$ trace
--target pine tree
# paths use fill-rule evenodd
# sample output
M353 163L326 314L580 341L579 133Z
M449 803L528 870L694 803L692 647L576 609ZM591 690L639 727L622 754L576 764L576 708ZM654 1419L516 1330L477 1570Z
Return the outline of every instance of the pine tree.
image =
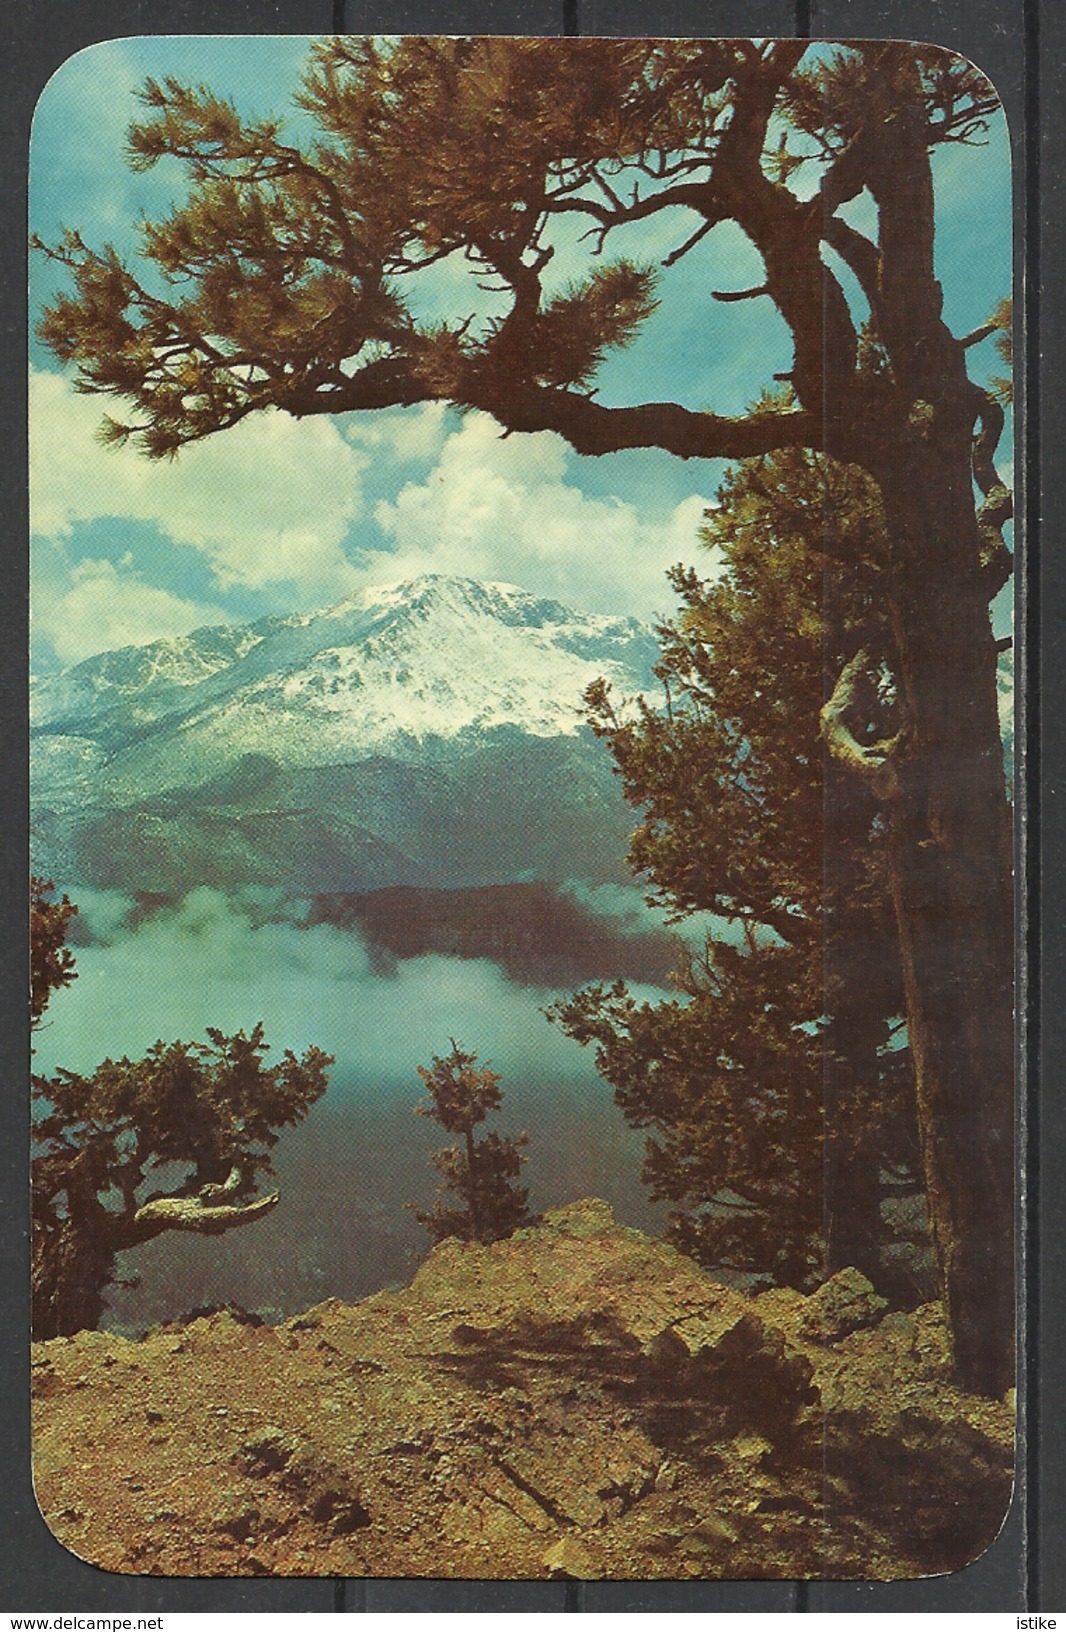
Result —
M32 1237L32 1332L38 1341L97 1326L119 1253L174 1229L213 1236L261 1218L279 1202L277 1192L254 1199L258 1179L272 1172L271 1154L281 1128L298 1124L325 1090L332 1057L312 1046L299 1059L288 1049L278 1064L267 1065L262 1023L229 1037L209 1027L207 1043L157 1042L141 1061L107 1059L89 1076L63 1069L33 1078ZM36 1025L54 991L76 978L73 955L65 945L66 926L77 911L66 896L55 902L53 885L34 878L31 899L33 1014ZM148 1186L161 1169L171 1173L171 1188L148 1193Z
M722 924L680 963L678 999L637 1003L622 984L593 986L551 1011L572 1036L596 1047L599 1067L630 1122L653 1131L644 1171L655 1197L671 1203L670 1234L704 1263L803 1286L851 1264L900 1297L917 1293L882 1261L882 1173L891 1171L899 1184L918 1167L913 1080L908 1051L890 1048L903 1006L902 978L876 806L862 782L841 776L820 742L817 701L829 697L845 653L882 615L872 587L884 569L887 542L876 488L859 473L797 449L747 462L727 474L704 528L704 541L719 558L719 573L711 582L678 568L672 576L682 611L660 630L663 700L617 707L602 682L588 693L590 724L610 749L627 797L642 813L628 858L656 903L678 924L708 911L732 925L734 941L722 940ZM895 703L884 687L869 691L867 731L881 737L893 729ZM840 574L841 554L866 560L867 583Z
M330 40L317 48L300 100L321 136L304 150L283 140L277 119L247 123L212 90L150 81L129 141L138 167L175 155L190 173L188 200L143 229L144 277L72 232L45 252L68 269L74 284L48 307L39 332L85 389L122 399L127 409L104 432L161 458L267 407L302 416L444 401L489 412L507 432L555 431L582 455L654 447L687 459L740 459L805 447L862 469L879 489L891 551L876 641L846 654L824 713L828 751L877 800L900 948L927 1189L958 1378L969 1388L1002 1395L1014 1371L1014 1104L1012 843L1001 756L991 602L1011 573L1003 531L1012 503L992 461L1005 423L1001 395L969 378L968 352L995 329L951 333L935 259L934 151L978 139L999 107L993 88L973 65L941 49L881 41L812 47L806 40L515 40L481 39ZM600 363L635 337L668 288L667 271L727 220L746 235L765 268L758 287L710 291L713 301L768 300L791 335L790 399L739 416L661 399L610 406L595 395ZM419 275L451 256L494 294L490 313L474 287L443 320L420 317ZM636 224L686 219L660 274L628 257L602 258ZM881 671L892 675L902 720L892 737L861 740L862 695ZM552 286L553 233L570 216L584 233L588 265L565 290ZM728 323L708 304L706 347L728 346ZM847 296L848 279L862 291L871 329L865 337ZM866 231L842 212L865 193L874 203ZM751 355L753 393L780 364Z
M277 1191L254 1199L257 1179L272 1172L271 1154L280 1128L296 1125L325 1090L331 1057L313 1046L299 1059L287 1049L278 1065L266 1065L262 1024L229 1037L209 1027L207 1043L156 1043L143 1060L106 1060L89 1076L62 1069L50 1078L34 1078L33 1239L33 1333L38 1340L97 1326L119 1253L174 1229L213 1236L264 1217L280 1200ZM147 1191L154 1174L177 1167L185 1175L166 1190Z
M452 1236L485 1244L509 1236L516 1229L532 1221L527 1205L528 1190L516 1185L525 1158L520 1153L528 1142L526 1134L508 1138L492 1132L476 1139L474 1129L502 1104L501 1077L487 1066L477 1069L477 1055L465 1052L453 1038L448 1056L434 1057L430 1067L418 1067L418 1073L429 1092L430 1100L417 1106L418 1113L433 1119L448 1132L462 1136L462 1142L435 1153L430 1159L442 1177L439 1198L430 1212L415 1212L435 1243ZM460 1205L449 1204L444 1198L451 1195Z

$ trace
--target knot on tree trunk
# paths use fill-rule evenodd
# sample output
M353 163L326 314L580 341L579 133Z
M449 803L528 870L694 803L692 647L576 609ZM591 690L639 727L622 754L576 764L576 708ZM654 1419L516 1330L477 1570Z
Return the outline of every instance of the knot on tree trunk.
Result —
M900 797L901 789L896 760L901 742L901 734L868 742L860 742L850 722L859 710L860 690L870 685L871 658L868 650L862 647L842 669L830 697L821 710L821 732L831 756L863 780L880 803L891 803Z

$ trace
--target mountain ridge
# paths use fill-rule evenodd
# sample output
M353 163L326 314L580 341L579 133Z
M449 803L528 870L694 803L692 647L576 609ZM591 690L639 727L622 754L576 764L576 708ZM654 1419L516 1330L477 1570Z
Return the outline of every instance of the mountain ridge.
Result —
M630 819L605 755L582 720L581 694L601 674L627 694L650 688L658 650L652 629L633 618L580 613L511 585L435 574L370 589L319 611L216 627L92 657L33 686L31 768L35 817L35 866L77 881L166 889L208 881L278 883L295 864L301 889L328 890L407 884L449 886L525 877L619 877ZM609 866L593 854L602 840L612 855Z

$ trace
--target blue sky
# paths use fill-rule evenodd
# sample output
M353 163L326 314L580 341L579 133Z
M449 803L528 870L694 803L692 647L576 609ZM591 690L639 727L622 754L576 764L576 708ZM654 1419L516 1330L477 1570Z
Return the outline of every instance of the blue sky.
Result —
M130 450L104 450L93 437L106 403L76 395L58 363L33 342L31 390L31 470L34 666L39 673L112 647L278 611L308 610L355 593L363 585L435 570L506 579L586 609L653 615L671 609L664 569L679 559L700 562L697 527L720 470L649 451L581 460L552 435L501 437L482 415L463 419L438 407L299 422L263 414L163 465L151 464ZM146 37L96 45L65 63L45 89L36 113L31 152L31 223L47 240L69 225L95 246L111 240L127 256L136 252L136 222L182 197L181 169L167 162L140 176L126 168L122 146L146 75L207 83L251 115L285 112L289 138L307 134L307 119L290 101L308 52L306 40L286 38ZM660 308L631 349L609 360L600 377L600 401L625 402L652 396L737 412L790 359L787 333L768 301L716 306L705 291L758 282L759 261L738 230L726 223L662 278ZM1008 142L1001 121L984 148L950 148L937 154L938 252L947 321L958 334L975 326L1010 288L1011 224ZM618 250L659 260L692 230L679 214L634 231ZM447 264L437 275L433 297L446 308L459 288L469 309L468 273ZM35 256L30 285L34 314L57 285L55 270ZM581 264L576 243L561 241L554 265L563 283ZM988 341L970 358L975 371L996 372L998 361Z

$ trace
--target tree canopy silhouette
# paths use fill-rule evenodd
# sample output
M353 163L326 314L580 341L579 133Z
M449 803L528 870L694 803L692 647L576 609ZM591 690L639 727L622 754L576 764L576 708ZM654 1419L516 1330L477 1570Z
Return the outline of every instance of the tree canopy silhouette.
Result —
M746 458L788 448L810 448L862 469L880 489L890 549L880 592L885 615L856 636L824 709L825 742L879 803L900 946L928 1192L958 1377L971 1388L1001 1393L1014 1375L1013 961L1011 843L998 730L995 648L987 606L1011 572L1002 532L1012 502L992 463L1004 420L1000 400L968 376L968 349L997 331L994 320L968 336L949 332L934 260L933 150L978 139L999 103L974 66L942 49L887 43L478 39L330 40L317 47L299 100L321 134L303 149L284 140L277 120L246 122L212 90L149 82L129 150L137 167L174 155L189 168L188 201L143 228L142 271L70 233L46 252L69 269L74 287L46 310L40 333L86 388L130 405L106 430L160 458L270 406L300 416L441 400L490 412L506 432L556 431L583 455L655 447L685 458ZM727 220L746 234L765 267L756 287L708 291L707 349L728 347L728 320L710 302L769 301L791 334L790 397L737 416L675 401L599 402L594 387L600 362L633 338L669 288L669 269ZM901 722L890 738L863 742L853 728L862 692L883 668L894 677ZM469 264L472 292L445 319L421 317L419 287L434 266L452 256ZM551 282L559 223L586 229L587 269L564 288ZM641 261L641 224L678 222L677 242L658 274ZM865 193L874 203L869 231L847 218L844 207ZM868 335L847 296L844 268L868 310ZM775 363L751 355L752 391L762 386ZM477 285L496 290L487 313Z
M30 994L31 998L31 1025L34 1030L42 1023L44 1013L54 992L69 985L77 977L74 955L66 943L68 925L78 911L65 894L57 899L53 882L33 874L30 887L31 944Z

